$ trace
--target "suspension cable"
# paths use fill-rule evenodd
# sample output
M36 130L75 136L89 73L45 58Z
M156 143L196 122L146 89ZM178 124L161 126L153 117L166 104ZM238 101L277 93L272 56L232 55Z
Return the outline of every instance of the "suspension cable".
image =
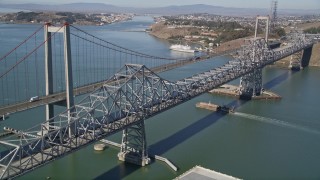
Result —
M53 33L53 35L46 40L36 47L29 53L25 56L23 57L18 61L10 68L2 74L0 75L0 79L6 75L12 70L20 64L20 63L24 61L29 57L36 51L45 44L48 40L49 39L50 39L59 31L61 31L59 30L65 26L61 26L63 27L60 27L57 31ZM0 60L2 60L1 58Z
M12 53L12 52L16 50L30 39L33 38L31 37L35 35L45 26L41 26L40 28L36 30L33 34L29 36L17 46L2 57L0 58L0 62Z
M82 30L72 25L69 26L71 26L77 30L80 31L85 34L92 37L100 40L105 43L109 44L117 48L121 49L123 50L117 50L114 48L109 47L109 48L120 52L126 53L125 51L131 52L127 54L135 54L144 57L154 58L158 59L167 60L183 60L186 58L173 58L159 57L146 54L131 50L117 45L110 42L97 37ZM78 37L79 38L83 38L72 33L71 34L73 35ZM84 39L87 41L94 43L88 39ZM101 44L95 43L98 45L105 47Z

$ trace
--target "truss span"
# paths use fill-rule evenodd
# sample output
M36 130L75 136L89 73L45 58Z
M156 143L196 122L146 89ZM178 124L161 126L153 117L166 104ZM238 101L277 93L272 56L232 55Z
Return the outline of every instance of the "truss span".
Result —
M148 118L164 111L223 84L243 76L294 53L309 47L314 43L308 41L302 41L295 44L290 44L286 47L274 51L269 49L265 49L260 51L254 51L260 53L259 58L251 58L249 53L241 58L233 60L222 66L184 79L176 82L171 82L163 79L143 65L131 64L126 65L102 85L79 103L62 113L26 131L14 131L15 134L1 140L0 142L6 149L1 152L0 157L0 171L2 179L12 178L23 174L83 147L119 131L140 123Z

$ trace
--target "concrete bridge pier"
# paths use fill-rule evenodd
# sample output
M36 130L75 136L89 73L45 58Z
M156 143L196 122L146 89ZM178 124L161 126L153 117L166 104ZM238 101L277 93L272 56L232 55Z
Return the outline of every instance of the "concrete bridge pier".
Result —
M291 55L290 63L289 65L289 69L294 70L298 70L303 69L303 68L308 66L311 58L312 53L313 45L312 46L305 49L304 50Z
M298 52L294 54L291 55L290 60L289 69L294 70L299 70L303 68L301 65L301 60L303 55L303 51L299 51L301 52Z
M119 160L123 161L142 166L144 166L150 163L150 159L148 156L146 138L144 120L139 123L131 126L123 130L122 141L120 152L119 151L118 156Z
M258 96L260 96L262 91L262 68L257 68L259 69L254 69L254 71L248 74L241 77L240 82L240 89L239 91L240 95L240 99L244 99L249 100L253 97Z
M313 45L312 46L305 49L304 49L301 62L301 67L303 67L303 68L308 66L311 58L312 53Z

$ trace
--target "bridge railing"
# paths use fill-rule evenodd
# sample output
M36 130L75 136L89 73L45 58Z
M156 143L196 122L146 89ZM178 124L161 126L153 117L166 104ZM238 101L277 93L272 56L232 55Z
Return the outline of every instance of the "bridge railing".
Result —
M312 43L302 41L302 43L289 45L288 47L277 51L264 49L257 51L250 51L241 58L233 60L222 66L184 79L176 82L172 82L164 80L149 69L142 65L129 64L124 66L120 71L116 73L103 85L94 91L88 96L71 108L60 114L26 131L14 131L14 135L1 140L0 144L8 148L2 152L0 158L0 170L2 178L10 178L20 175L55 159L63 156L107 136L148 118L219 86L223 84L243 76L255 70L305 48L312 46ZM251 56L250 52L259 52L260 54L255 54Z

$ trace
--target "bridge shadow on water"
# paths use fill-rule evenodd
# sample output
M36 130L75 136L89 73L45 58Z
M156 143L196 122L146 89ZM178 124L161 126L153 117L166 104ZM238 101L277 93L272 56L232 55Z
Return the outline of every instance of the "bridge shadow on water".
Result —
M263 85L264 88L266 89L270 89L280 84L296 73L300 71L293 71L289 70L280 75L268 82Z
M218 113L212 113L207 116L197 121L183 129L168 137L150 146L149 147L149 151L151 154L160 155L165 153L179 144L187 140L191 137L195 135L203 130L208 127L215 123L221 118L226 115Z
M183 129L164 139L156 143L149 146L148 151L149 149L149 154L157 155L161 155L173 148L179 144L187 140L191 137L195 135L218 121L218 120L224 116L226 115L224 114L216 113L212 113L207 116L197 121ZM96 180L100 180L109 178L116 179L121 179L133 172L141 167L127 163L120 163L122 164L115 167L107 172L95 178ZM154 160L150 163L154 163L155 161Z
M197 121L183 129L168 137L159 141L156 143L149 146L149 154L157 155L161 155L165 153L176 146L192 137L208 127L212 125L227 114L223 114L214 112L207 116ZM95 178L97 180L101 180L109 178L114 179L122 179L142 167L134 165L127 163L122 163L117 166L106 172L100 175ZM288 79L292 74L296 73L295 71L291 72L292 71L287 71L268 82L263 85L264 89L269 89L278 85ZM234 100L227 104L228 107L233 107L236 109L242 106L248 102L247 100L240 100L236 99L238 100ZM156 161L152 160L151 164Z

